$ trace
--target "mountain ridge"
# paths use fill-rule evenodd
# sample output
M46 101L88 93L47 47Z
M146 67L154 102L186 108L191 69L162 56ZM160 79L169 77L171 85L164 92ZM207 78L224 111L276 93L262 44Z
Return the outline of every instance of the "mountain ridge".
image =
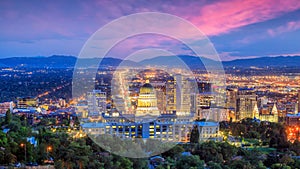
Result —
M101 65L108 66L116 66L120 65L139 66L153 65L174 67L180 65L184 67L197 68L204 68L203 62L210 64L220 63L208 58L201 57L201 59L198 57L187 55L178 55L177 57L171 56L160 56L149 59L146 59L139 62L128 60L124 60L116 58L110 57L106 57L101 60ZM55 55L50 56L23 57L18 57L4 58L0 59L0 67L17 67L40 68L72 68L75 66L77 59L75 56ZM300 56L279 56L271 57L266 56L262 57L245 59L238 59L230 61L222 61L223 67L242 67L246 68L255 67L300 67ZM79 58L80 62L77 62L83 67L97 66L100 59L98 58Z

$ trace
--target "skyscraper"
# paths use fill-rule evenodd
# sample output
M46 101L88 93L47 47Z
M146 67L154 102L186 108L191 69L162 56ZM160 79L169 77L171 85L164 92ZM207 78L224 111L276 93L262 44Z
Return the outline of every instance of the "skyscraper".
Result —
M237 120L241 120L245 118L253 118L253 114L255 106L257 106L257 96L254 90L255 89L244 88L242 88L238 90L237 97Z
M88 116L91 117L100 117L101 114L106 112L106 93L101 91L102 90L93 90L92 92L88 92L87 94L88 110Z
M228 88L226 92L226 107L234 112L236 112L237 106L236 108L237 104L237 89L234 89Z
M166 109L167 113L172 113L176 111L176 83L173 77L170 76L167 80L166 85Z
M161 88L157 88L155 89L156 93L157 101L157 106L158 108L161 113L165 113L166 111L166 100L165 87Z
M185 77L180 74L179 74L175 76L176 88L176 111L179 112L190 112L191 110L191 94L190 89L191 91L190 83Z

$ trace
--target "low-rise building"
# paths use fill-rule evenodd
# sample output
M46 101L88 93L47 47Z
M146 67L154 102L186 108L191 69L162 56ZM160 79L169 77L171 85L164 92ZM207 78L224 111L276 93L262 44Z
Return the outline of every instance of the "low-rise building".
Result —
M285 118L285 124L289 126L300 126L300 113L296 114L287 114Z
M191 133L193 128L197 127L199 135L199 141L213 140L218 138L219 127L219 123L215 122L201 122L191 121L187 119L189 118L183 119L185 118L178 119L174 117L161 117L156 120L147 122L132 122L128 121L124 118L119 117L118 123L114 117L114 120L106 122L94 122L86 123L82 124L83 131L89 135L94 135L94 136L106 134L119 136L121 138L140 138L149 139L147 138L157 139L162 141L177 142L182 143L186 142L190 142Z

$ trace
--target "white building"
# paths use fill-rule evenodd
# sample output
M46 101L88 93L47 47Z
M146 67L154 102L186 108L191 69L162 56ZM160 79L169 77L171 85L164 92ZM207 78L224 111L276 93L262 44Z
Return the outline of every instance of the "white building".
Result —
M125 120L119 117L119 122L107 122L103 123L94 122L86 123L82 124L82 128L84 132L91 136L97 136L105 134L113 135L117 136L121 138L130 138L157 139L162 141L173 142L179 143L190 142L191 135L193 127L197 127L198 132L199 136L199 141L216 140L219 136L219 123L215 122L196 122L188 120L188 118L184 118L180 119L171 117L167 117L163 115L156 120L151 122L142 123L138 122L121 122Z
M106 92L102 92L101 90L93 90L92 92L88 92L87 94L88 110L88 116L91 117L100 117L102 113L105 113L106 111Z

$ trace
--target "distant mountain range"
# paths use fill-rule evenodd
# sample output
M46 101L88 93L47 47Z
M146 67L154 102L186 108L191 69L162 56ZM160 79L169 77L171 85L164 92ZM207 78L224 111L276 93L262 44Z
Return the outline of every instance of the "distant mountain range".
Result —
M205 68L203 62L209 64L207 65L211 65L219 62L214 61L214 60L202 57L201 58L201 59L198 57L186 55L178 55L177 57L171 56L162 56L156 57L149 59L144 60L140 62L139 63L139 64L144 65L155 65L159 66L178 67L185 67L189 66L191 68Z
M46 57L16 57L0 59L0 67L17 67L36 68L72 68L76 65L77 58L73 56L69 56L53 55L54 56ZM137 64L134 62L126 60L124 61L120 59L114 58L105 58L101 61L101 65L108 66L117 66L121 63L127 65ZM79 59L78 63L80 63L81 64L77 66L84 67L97 67L99 60L99 58L88 58L86 59Z
M206 58L200 58L192 56L184 55L180 55L176 57L172 56L161 56L137 62L127 60L123 60L115 58L104 58L101 62L101 66L116 66L120 65L133 66L141 66L152 65L174 67L178 65L188 66L191 68L204 68L202 61L206 63L211 64L217 63L216 61ZM15 67L38 68L71 68L75 66L77 58L73 56L65 56L53 55L55 56L45 57L40 56L38 57L16 57L0 59L0 67ZM264 57L248 59L240 59L229 61L222 61L224 67L242 67L246 68L253 67L300 67L300 56L279 56L277 57ZM98 65L99 59L95 58L81 59L78 66L83 67L97 67Z
M250 66L259 67L300 67L300 56L279 56L275 57L264 57L248 59L240 59L229 61L222 62L225 67L231 66L230 67L236 66L234 67L252 67Z

